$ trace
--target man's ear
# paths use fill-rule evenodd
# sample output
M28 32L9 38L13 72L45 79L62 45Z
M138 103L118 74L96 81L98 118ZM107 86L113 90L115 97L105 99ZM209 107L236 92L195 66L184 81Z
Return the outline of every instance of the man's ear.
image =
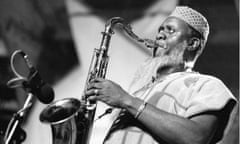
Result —
M201 42L199 38L193 37L189 39L188 44L188 49L189 51L193 51L200 47Z

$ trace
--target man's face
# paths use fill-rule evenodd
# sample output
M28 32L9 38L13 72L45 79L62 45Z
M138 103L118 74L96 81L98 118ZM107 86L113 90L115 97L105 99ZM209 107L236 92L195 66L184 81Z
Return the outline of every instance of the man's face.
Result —
M133 90L135 85L138 88L143 86L149 82L150 82L153 76L156 76L157 72L163 68L169 67L173 67L181 65L184 63L184 53L187 46L187 40L190 34L190 29L186 23L181 20L178 19L173 17L168 17L159 28L159 31L156 38L156 41L161 47L156 48L154 51L155 57L149 59L142 64L137 73L133 83L132 82L132 86Z
M190 30L187 24L183 21L177 18L173 17L170 17L166 19L159 28L158 33L156 37L156 42L162 47L159 47L154 50L154 54L156 57L163 56L169 56L174 53L183 53L187 45L187 41L186 41L189 35L190 31Z

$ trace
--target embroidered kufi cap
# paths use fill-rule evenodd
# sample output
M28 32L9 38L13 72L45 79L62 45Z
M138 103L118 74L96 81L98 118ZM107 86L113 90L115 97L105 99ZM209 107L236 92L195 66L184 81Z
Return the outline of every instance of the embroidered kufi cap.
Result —
M207 19L200 13L193 9L186 6L177 6L173 12L172 12L170 16L173 16L178 18L184 21L194 28L196 30L202 35L204 39L203 44L205 45L206 42L208 37L209 31L209 25Z

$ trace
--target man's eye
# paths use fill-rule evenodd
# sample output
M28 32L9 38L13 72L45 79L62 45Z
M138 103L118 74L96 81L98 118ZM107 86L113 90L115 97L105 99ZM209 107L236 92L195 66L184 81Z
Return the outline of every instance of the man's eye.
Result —
M170 34L175 32L175 31L171 26L167 26L166 28L168 33L170 33Z
M160 32L164 30L163 26L162 28L161 26L158 30L158 32Z
M171 28L167 31L170 33L174 33L175 31L175 30Z

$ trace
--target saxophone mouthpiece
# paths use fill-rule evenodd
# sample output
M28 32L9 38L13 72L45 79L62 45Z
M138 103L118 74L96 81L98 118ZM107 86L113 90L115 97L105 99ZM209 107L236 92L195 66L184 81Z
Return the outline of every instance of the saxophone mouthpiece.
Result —
M151 48L149 49L156 48L160 47L164 49L165 49L165 45L163 44L161 44L161 45L154 40L148 39L144 39L143 41L147 48Z

